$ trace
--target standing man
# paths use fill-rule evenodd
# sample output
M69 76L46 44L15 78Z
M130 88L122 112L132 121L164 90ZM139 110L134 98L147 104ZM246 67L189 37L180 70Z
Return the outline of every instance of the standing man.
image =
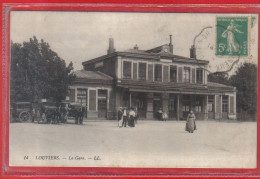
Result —
M118 127L122 127L123 119L123 110L121 106L118 111Z
M34 123L35 118L36 114L35 107L33 104L32 109L32 123Z
M122 127L126 127L127 119L127 111L125 107L123 110L123 120Z

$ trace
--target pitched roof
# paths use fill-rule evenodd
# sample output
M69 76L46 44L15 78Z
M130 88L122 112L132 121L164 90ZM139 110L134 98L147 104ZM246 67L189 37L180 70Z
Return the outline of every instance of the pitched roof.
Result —
M97 71L87 71L83 69L84 70L79 70L74 72L74 73L76 76L76 78L81 78L93 80L113 80L113 78L101 72Z
M218 83L212 82L208 82L207 85L209 88L219 88L226 89L235 90L235 87L231 86Z
M229 92L234 92L236 89L234 87L216 83L201 84L187 83L181 83L161 82L152 82L144 81L124 80L119 81L121 82L117 82L117 85L121 87L128 88L139 91L158 91L163 92L167 91L169 92L188 93L192 93L211 94L215 94Z

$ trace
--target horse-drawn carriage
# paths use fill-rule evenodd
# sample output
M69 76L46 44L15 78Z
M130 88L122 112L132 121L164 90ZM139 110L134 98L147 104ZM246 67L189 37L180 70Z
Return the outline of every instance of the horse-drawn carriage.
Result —
M84 107L77 103L63 102L58 104L53 102L47 101L45 98L37 103L33 104L30 102L17 102L13 103L11 110L11 114L15 122L16 121L25 122L25 121L29 122L30 121L34 122L36 121L39 123L51 123L55 124L60 123L67 123L69 119L70 120L75 120L75 124L82 124L85 111L85 107Z
M36 115L41 117L37 117L38 119L38 123L51 123L55 124L60 123L68 123L70 119L71 120L75 120L75 124L82 124L85 110L84 112L84 106L83 108L80 104L67 102L63 102L59 104L57 104L49 102L43 102L39 104L38 111L38 115Z
M32 120L31 119L31 115L32 103L30 102L15 102L14 104L13 102L12 109L12 116L14 119L14 121L24 122Z
M45 101L38 103L38 107L36 109L36 116L38 123L57 123L61 122L61 119L59 109L53 102L48 102Z
M75 120L75 124L83 124L83 119L85 111L85 107L84 107L77 103L63 103L62 108L65 113L64 117L66 122L69 120Z

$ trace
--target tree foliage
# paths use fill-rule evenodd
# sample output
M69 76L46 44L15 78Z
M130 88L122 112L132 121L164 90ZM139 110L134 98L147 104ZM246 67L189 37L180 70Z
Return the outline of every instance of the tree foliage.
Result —
M11 42L11 76L10 80L11 90L11 100L16 101L24 100L28 100L33 102L43 98L51 98L58 102L65 98L68 90L68 86L71 84L75 77L72 73L73 69L73 65L71 61L67 67L64 60L59 57L57 53L52 50L51 49L48 43L43 40L39 42L36 37L32 37L34 38L30 38L29 42L23 42L23 44L15 43Z
M251 115L256 114L257 110L257 67L255 64L249 63L244 63L243 65L238 68L235 74L236 75L231 76L229 80L231 85L235 86L237 90L237 102L238 112L246 112Z
M249 63L243 63L229 79L227 74L222 72L214 73L209 75L209 81L229 85L236 87L237 93L237 112L240 113L244 113L248 114L252 116L256 115L257 109L257 67L255 64Z

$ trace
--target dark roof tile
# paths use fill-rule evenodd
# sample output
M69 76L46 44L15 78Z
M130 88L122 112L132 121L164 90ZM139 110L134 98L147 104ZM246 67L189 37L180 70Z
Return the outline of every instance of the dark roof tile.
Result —
M113 78L101 72L97 71L91 71L81 70L77 70L79 71L75 71L74 73L76 76L76 78L80 78L97 80L112 80Z

